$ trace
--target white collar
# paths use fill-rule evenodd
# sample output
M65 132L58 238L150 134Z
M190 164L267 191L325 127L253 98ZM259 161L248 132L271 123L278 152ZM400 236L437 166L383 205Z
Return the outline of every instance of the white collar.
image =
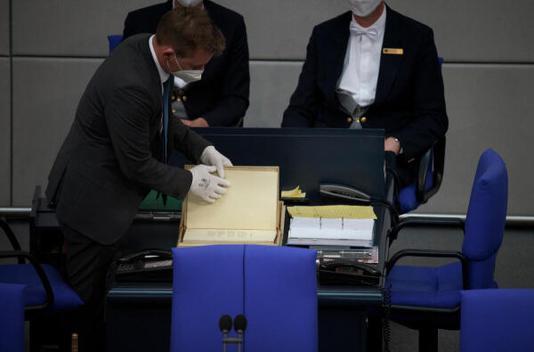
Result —
M379 38L385 30L386 16L387 8L388 7L384 6L384 10L381 15L371 26L367 27L363 27L359 24L357 22L354 17L354 15L352 15L352 20L350 24L350 28L355 28L359 30L364 32L374 28L377 32Z
M176 0L172 0L172 6L174 10L176 7L177 0L176 2ZM204 5L202 0L202 9L204 9Z
M154 37L154 41L155 39L155 35L151 35L149 38L149 45L151 53L160 77L162 84L167 81L170 75L170 74L164 71L159 62L156 55L153 45L152 41Z

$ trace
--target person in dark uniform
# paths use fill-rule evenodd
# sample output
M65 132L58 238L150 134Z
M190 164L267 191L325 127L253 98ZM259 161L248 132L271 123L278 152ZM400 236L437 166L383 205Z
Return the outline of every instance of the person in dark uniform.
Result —
M60 150L50 173L46 195L50 204L56 207L56 214L64 235L67 279L86 304L75 316L72 328L79 333L80 352L104 351L104 313L105 299L109 284L109 269L118 250L118 244L132 223L140 203L151 188L174 197L183 197L189 192L209 202L213 202L224 194L229 184L224 178L224 167L232 163L206 141L183 124L169 117L170 93L174 76L185 70L202 69L212 58L224 50L224 36L201 9L182 9L168 12L160 21L155 35L146 34L134 36L124 41L96 71L80 100L72 126ZM167 165L167 156L172 148L181 151L192 161L201 163L189 171Z
M401 186L409 183L414 179L416 172L413 161L445 134L448 128L448 121L445 104L443 81L432 29L391 9L381 0L348 0L352 10L318 25L314 28L307 49L307 55L296 89L284 114L282 127L380 128L385 130L385 150L397 154L397 168Z
M196 81L176 80L175 101L173 105L174 115L181 119L183 123L193 127L224 126L241 126L247 109L249 105L249 88L250 84L249 63L249 56L246 29L243 17L239 14L209 0L169 0L169 1L133 11L128 14L125 21L123 34L124 38L140 33L154 33L159 19L168 11L176 7L199 7L205 10L214 23L222 32L226 40L226 48L222 54L209 62L206 66L200 80Z

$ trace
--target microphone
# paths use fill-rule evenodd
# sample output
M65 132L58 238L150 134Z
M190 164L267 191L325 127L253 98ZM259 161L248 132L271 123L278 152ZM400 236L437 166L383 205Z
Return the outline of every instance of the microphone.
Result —
M241 352L241 348L243 343L243 336L247 326L247 321L246 317L242 314L238 314L234 319L234 328L238 334L238 343L237 341L238 348L238 352Z
M223 315L220 317L219 324L219 328L223 334L223 352L226 352L228 340L228 334L229 332L232 328L232 318L228 315Z

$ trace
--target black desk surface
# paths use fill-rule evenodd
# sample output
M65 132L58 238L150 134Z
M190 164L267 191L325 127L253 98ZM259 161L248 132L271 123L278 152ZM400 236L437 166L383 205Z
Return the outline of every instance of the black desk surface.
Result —
M178 233L179 213L161 214L142 213L138 215L132 227L126 236L123 245L128 253L134 252L147 248L171 248L176 245ZM61 246L61 234L54 210L47 207L45 198L39 197L33 201L31 232L30 230L30 251L43 261L53 261L49 258L59 253ZM378 305L382 304L382 298L383 277L381 277L379 285L374 287L364 286L318 286L319 304ZM110 298L124 298L128 296L143 299L172 299L172 283L146 283L133 282L131 283L116 283L109 293ZM379 247L379 263L375 266L378 271L383 272L384 264L387 253L387 247L385 243L389 220L389 215L384 209L376 209L379 215L375 231L374 244Z

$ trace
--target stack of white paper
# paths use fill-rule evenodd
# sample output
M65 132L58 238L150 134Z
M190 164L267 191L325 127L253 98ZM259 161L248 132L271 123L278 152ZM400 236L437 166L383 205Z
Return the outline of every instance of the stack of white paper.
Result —
M290 222L290 227L288 237L288 244L301 245L326 245L347 246L372 247L373 237L374 219L357 219L335 218L323 218L293 217Z

